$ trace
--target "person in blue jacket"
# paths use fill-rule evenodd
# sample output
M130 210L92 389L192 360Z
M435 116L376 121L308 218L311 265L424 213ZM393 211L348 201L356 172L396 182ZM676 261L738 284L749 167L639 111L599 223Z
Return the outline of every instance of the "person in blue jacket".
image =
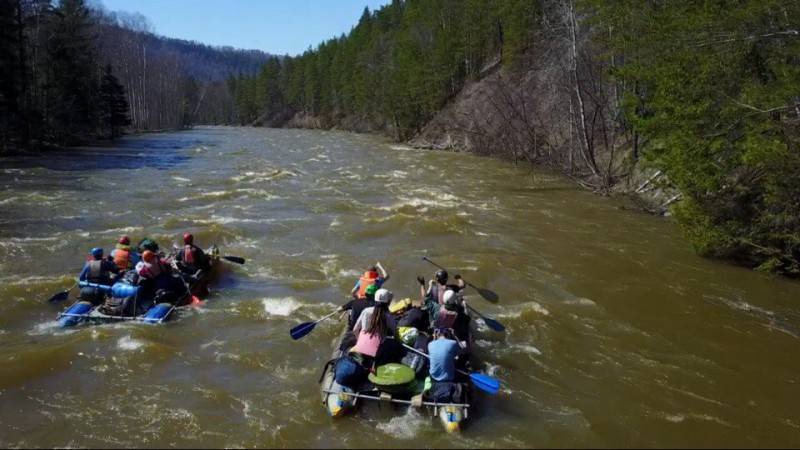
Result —
M102 248L96 247L91 250L91 259L87 261L79 276L79 281L108 286L112 285L114 280L114 276L119 275L119 270L116 264L112 261L103 258L104 252ZM86 286L82 286L80 295L83 300L90 301L97 306L105 300L105 291L96 287Z

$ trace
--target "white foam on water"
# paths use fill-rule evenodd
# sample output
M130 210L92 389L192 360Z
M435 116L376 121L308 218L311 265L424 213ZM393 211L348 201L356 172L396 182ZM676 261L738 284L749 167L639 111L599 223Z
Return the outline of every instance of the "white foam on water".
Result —
M9 197L9 198L2 200L0 200L0 205L3 205L16 202L19 198L20 197Z
M175 176L173 176L172 179L180 182L187 183L191 182L191 180L186 178Z
M343 278L357 278L362 274L358 270L352 269L348 270L340 270L339 272L339 276Z
M429 421L413 408L409 408L406 414L394 417L387 422L381 422L375 427L384 433L389 435L397 439L405 440L409 440L414 438Z
M65 329L61 327L58 321L54 320L42 323L35 325L34 328L26 334L34 336L45 335L64 335L73 333L79 330L75 328L69 328Z
M338 216L336 219L335 217L329 226L329 228L334 228L342 225L342 223L339 219Z
M530 311L541 314L547 316L551 313L537 302L527 302L520 305L515 306L513 311L509 311L498 314L499 317L510 318L519 318L524 313Z
M133 233L139 231L141 231L145 228L138 226L131 226L127 227L123 227L108 229L96 232L98 234L112 234L129 233Z
M575 298L577 299L566 300L564 303L568 305L591 306L596 306L595 302L587 298Z
M302 306L302 304L292 297L287 297L283 298L266 298L262 300L266 314L269 316L276 316L287 317Z
M522 351L529 354L538 355L542 355L542 352L537 348L531 345L519 344L515 344L511 346L511 348Z
M234 191L213 191L211 192L202 193L198 195L190 197L184 197L177 200L179 202L186 202L191 200L195 200L213 198L217 198L222 197L236 192Z
M222 346L227 342L218 340L215 339L200 346L201 349L204 350L208 348L213 346L216 347L220 347Z
M129 335L118 339L117 344L117 348L121 350L130 351L134 351L139 349L145 346L144 342L134 339Z
M411 151L416 150L413 148L408 146L398 145L391 145L389 148L396 151Z

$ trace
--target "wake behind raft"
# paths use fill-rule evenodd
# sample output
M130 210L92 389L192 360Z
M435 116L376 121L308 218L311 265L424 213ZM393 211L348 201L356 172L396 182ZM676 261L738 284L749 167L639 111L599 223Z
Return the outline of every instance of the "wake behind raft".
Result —
M207 251L211 264L211 269L197 277L191 277L184 280L185 291L179 293L170 301L160 301L161 297L153 296L147 297L141 287L132 283L129 278L123 278L110 286L91 283L84 281L79 282L77 286L93 288L112 298L124 301L123 313L118 315L107 314L103 310L103 305L96 305L89 301L79 300L74 303L63 312L59 314L57 320L60 327L66 328L85 323L110 323L126 321L154 324L162 323L169 320L177 309L198 303L198 296L207 294L208 283L218 276L221 260L219 251L215 246Z

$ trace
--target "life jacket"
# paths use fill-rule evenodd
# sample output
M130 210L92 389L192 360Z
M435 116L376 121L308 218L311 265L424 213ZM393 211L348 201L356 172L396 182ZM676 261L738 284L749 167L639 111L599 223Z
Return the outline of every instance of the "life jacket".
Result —
M454 328L456 321L458 317L458 312L449 310L445 306L441 306L439 310L437 318L435 324L434 328Z
M379 277L378 273L373 271L369 271L364 273L360 278L359 291L358 289L357 298L362 299L366 299L366 289L370 286L376 283Z
M166 270L159 259L155 264L144 262L140 275L147 278L154 279L161 275Z
M125 246L119 245L116 249L114 253L114 262L121 271L128 270L131 266L131 255L130 246Z
M430 291L430 295L432 299L433 299L441 305L444 304L444 294L447 290L446 286L442 286L435 282L431 287Z
M183 255L183 262L188 265L194 266L196 259L195 255L194 246L190 245L185 245Z
M93 260L88 262L89 268L89 272L87 277L88 281L93 283L100 284L105 284L110 281L109 272L103 266L103 260Z

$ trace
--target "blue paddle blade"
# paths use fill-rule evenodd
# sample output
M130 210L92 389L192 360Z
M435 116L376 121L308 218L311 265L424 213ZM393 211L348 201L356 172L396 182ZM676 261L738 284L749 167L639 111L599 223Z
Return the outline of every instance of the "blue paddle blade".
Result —
M501 323L493 319L486 317L483 318L483 319L486 325L491 329L498 332L502 332L506 329L505 328Z
M489 376L481 373L476 372L470 374L470 377L476 387L483 391L488 393L491 395L496 395L500 388L500 382L496 379Z
M316 325L316 322L307 322L299 325L291 329L290 332L292 339L297 340L309 334L313 330Z

